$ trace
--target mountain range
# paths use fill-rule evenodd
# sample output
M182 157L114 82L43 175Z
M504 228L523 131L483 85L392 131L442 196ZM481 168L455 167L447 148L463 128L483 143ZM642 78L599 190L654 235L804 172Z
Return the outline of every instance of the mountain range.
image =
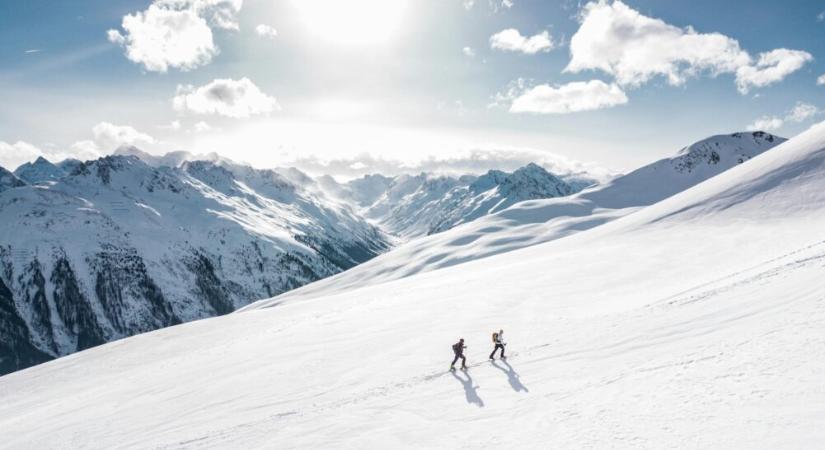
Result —
M520 200L572 194L573 188L560 178L533 164L511 174L493 170L484 176L447 177L428 174L392 177L372 176L342 184L329 177L313 178L295 169L261 170L212 155L197 157L182 151L156 157L133 147L121 147L112 156L85 162L69 160L54 164L42 157L11 172L0 172L0 213L4 224L0 234L0 373L5 373L117 339L184 322L229 313L256 300L268 298L356 266L417 235L434 233L501 209ZM369 180L379 180L378 189L372 193Z

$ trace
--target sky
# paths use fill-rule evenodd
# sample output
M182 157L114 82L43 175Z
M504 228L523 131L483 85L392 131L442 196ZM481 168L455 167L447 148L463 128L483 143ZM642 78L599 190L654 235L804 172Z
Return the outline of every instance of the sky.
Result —
M512 169L533 160L556 172L602 175L625 171L674 154L684 146L713 134L759 129L790 137L825 119L825 3L818 1L622 1L518 0L153 0L0 1L0 166L12 169L37 157L90 159L109 154L120 145L133 145L156 155L175 150L217 154L260 167L295 166L310 172L350 177L366 173L429 170L477 172L493 168Z

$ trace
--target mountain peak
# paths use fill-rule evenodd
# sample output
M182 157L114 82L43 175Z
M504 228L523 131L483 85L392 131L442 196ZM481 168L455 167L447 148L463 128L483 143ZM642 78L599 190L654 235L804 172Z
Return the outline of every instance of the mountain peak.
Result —
M677 172L688 173L704 166L711 166L719 164L730 166L741 163L787 140L783 138L761 131L753 132L739 132L727 135L715 135L699 141L681 149L675 158L671 158L671 164Z
M24 186L27 184L13 173L2 167L0 167L0 192L13 188Z
M73 176L87 177L95 174L105 185L110 184L112 173L121 172L131 167L138 168L144 168L149 167L141 159L134 155L114 154L94 160L84 162L77 166L71 174Z
M481 176L469 186L472 192L482 192L498 186L502 189L502 195L509 195L521 189L528 198L542 198L568 195L574 192L572 187L562 180L539 165L532 162L510 173L497 170L489 170L486 174Z
M39 183L58 180L67 174L65 171L40 155L34 162L26 163L17 168L14 173L18 177L28 183Z
M112 156L128 156L130 155L140 157L151 156L150 154L142 150L135 146L131 145L120 145L112 154Z

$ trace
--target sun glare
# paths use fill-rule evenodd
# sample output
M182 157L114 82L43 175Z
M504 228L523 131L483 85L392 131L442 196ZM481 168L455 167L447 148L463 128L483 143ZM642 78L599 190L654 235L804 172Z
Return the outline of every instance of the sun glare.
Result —
M381 45L390 41L396 34L404 20L409 0L293 0L292 4L298 11L308 30L319 37L332 43L350 45Z

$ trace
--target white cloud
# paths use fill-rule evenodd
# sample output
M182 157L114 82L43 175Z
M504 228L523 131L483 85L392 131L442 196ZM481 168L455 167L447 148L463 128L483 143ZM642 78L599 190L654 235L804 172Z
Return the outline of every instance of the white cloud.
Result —
M776 130L780 128L784 125L784 120L778 117L772 116L764 116L758 119L757 119L751 124L745 128L749 131L772 131Z
M200 121L195 124L193 128L195 132L201 133L210 131L212 128L209 124L203 121Z
M645 83L658 76L664 76L671 85L681 85L689 78L705 72L713 76L725 73L735 74L740 92L746 92L751 87L761 87L781 80L789 74L797 70L811 58L809 53L795 50L779 49L761 54L755 65L749 53L742 49L736 40L719 33L698 33L691 27L681 28L668 24L661 20L645 16L618 0L609 3L605 0L588 3L580 13L581 26L570 40L571 59L565 71L574 73L586 70L600 70L612 75L620 85L635 87Z
M819 85L825 85L825 73L817 78L816 84Z
M795 106L786 116L785 120L796 122L802 122L818 114L820 111L815 105L807 104L802 102L798 102Z
M156 141L153 137L145 133L140 132L131 126L123 125L116 125L106 121L93 125L92 132L93 139L83 140L76 142L70 146L70 154L75 158L83 160L95 159L106 153L112 152L119 147L124 145L143 146L153 145Z
M137 146L154 144L156 140L147 134L140 132L131 126L119 125L115 125L109 122L101 122L92 127L93 141L98 149L107 150L113 150L122 145L133 145ZM85 148L91 149L90 146Z
M262 37L267 38L273 39L277 37L278 33L276 29L268 25L262 24L258 24L255 29L256 34Z
M476 56L476 52L471 47L465 46L464 48L463 46L462 53L466 56L472 58Z
M521 52L527 54L535 54L539 52L547 52L555 48L555 44L552 39L548 31L544 31L530 37L522 36L518 30L512 28L503 30L491 36L489 40L491 48L507 51Z
M44 156L42 150L33 145L23 141L18 141L12 144L0 140L0 166L10 171L12 171L22 164L35 160L38 156Z
M782 117L774 116L763 116L757 119L746 127L750 131L770 131L779 129L786 123L791 122L800 123L812 118L821 112L816 106L798 101L795 106Z
M504 9L511 9L514 5L514 0L487 0L487 3L491 12L496 13ZM472 9L476 4L476 0L462 0L461 2L463 7L468 11Z
M509 9L513 7L514 3L512 0L488 0L489 6L493 13L497 13L504 9Z
M169 130L179 130L183 127L182 126L181 122L179 120L175 120L170 123L171 124L165 125L160 125L159 127L160 129Z
M825 10L824 10L817 15L817 20L818 22L822 22L825 21Z
M113 29L109 29L107 32L107 38L110 42L121 45L125 45L127 39L117 30Z
M78 141L71 145L68 150L63 150L52 144L48 144L43 148L21 141L12 144L0 141L0 165L11 171L21 164L33 161L39 157L43 157L53 162L58 162L68 158L76 158L84 161L99 158L106 152L110 152L122 145L129 145L142 146L154 144L156 140L147 134L141 132L130 126L115 125L109 122L101 122L92 127L92 139Z
M92 159L99 157L102 153L99 147L95 141L91 140L83 140L74 143L70 147L70 151L75 158L83 160ZM92 155L94 156L85 157L81 155Z
M145 10L124 16L121 23L122 31L112 29L107 31L107 36L110 41L124 47L127 58L135 63L142 64L148 71L166 72L170 67L185 70L190 70L208 63L220 52L213 39L212 28L229 29L238 29L236 16L242 5L242 0L156 0Z
M85 146L73 146L67 151L60 150L47 144L46 148L41 148L29 143L22 141L18 141L12 144L0 141L0 165L8 170L14 170L22 164L36 160L39 157L43 157L52 162L58 162L70 158L75 158L85 160L97 158L101 156L99 152L92 142L92 148Z
M812 55L804 51L784 49L777 49L765 53L761 53L759 58L755 65L751 65L740 67L736 72L736 81L738 89L743 94L748 92L751 87L762 87L782 80L788 75L798 70L805 64L813 60Z
M199 114L213 114L236 118L245 118L255 115L270 113L280 108L275 98L265 94L253 83L247 77L239 80L227 79L216 79L204 86L196 87L189 85L178 85L177 94L173 99L173 108L181 113L187 111Z
M624 104L628 102L628 98L621 88L615 84L608 84L599 80L592 80L584 82L573 82L557 86L552 86L544 84L520 91L511 91L508 95L512 100L509 111L513 113L561 114L602 109Z

